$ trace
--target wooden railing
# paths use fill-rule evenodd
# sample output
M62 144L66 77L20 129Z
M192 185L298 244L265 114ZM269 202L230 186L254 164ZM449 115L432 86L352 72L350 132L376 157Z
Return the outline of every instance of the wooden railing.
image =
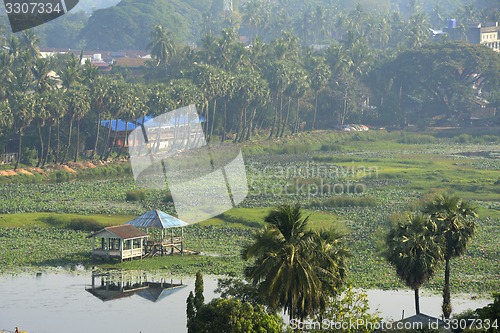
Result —
M1 161L4 163L12 163L18 160L17 159L18 154L16 153L4 153L6 154L1 154Z

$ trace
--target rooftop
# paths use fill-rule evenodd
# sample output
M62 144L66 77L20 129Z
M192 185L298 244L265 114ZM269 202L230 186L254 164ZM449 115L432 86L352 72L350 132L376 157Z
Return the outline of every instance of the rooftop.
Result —
M106 227L96 232L88 237L94 237L104 232L108 232L122 239L128 239L146 237L148 236L148 234L137 228L132 225L127 224L123 225Z

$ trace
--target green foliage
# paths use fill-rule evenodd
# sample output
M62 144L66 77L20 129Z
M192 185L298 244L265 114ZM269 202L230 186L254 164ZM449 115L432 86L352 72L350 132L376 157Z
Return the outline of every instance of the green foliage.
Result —
M51 226L58 228L74 230L79 231L89 231L91 232L99 230L103 228L103 225L94 218L88 217L74 217L69 219L65 216L55 215L48 216L39 218L41 221Z
M453 320L462 321L469 323L468 327L464 329L459 327L453 330L454 333L463 333L483 332L494 333L500 331L500 293L493 293L493 302L485 306L485 307L474 310L469 310L453 316ZM477 322L477 326L473 324ZM488 325L489 327L485 329Z
M96 220L92 218L89 218L81 217L79 218L72 218L67 225L66 228L74 230L89 231L97 231L101 229L102 229L102 225Z
M202 305L193 318L188 321L188 331L191 333L209 333L213 332L230 333L259 333L263 332L270 333L278 333L282 332L283 320L276 314L267 313L262 306L252 304L235 299L213 299L210 303Z
M253 259L253 263L246 268L245 275L253 284L257 286L261 297L267 299L271 307L276 309L282 307L291 319L296 318L304 319L316 312L325 309L325 299L331 296L335 296L345 280L347 272L346 259L349 254L344 245L340 236L333 230L316 232L307 229L309 217L302 218L300 204L279 206L270 212L264 220L269 224L254 235L254 242L244 248L242 255L245 260Z
M406 221L400 222L390 230L386 237L386 249L384 254L389 263L394 266L398 275L407 286L415 290L415 298L416 314L420 313L418 294L418 290L436 273L438 266L444 257L443 252L443 242L440 241L440 237L437 225L431 220L430 216L422 214L412 214L408 216Z
M450 285L450 262L451 258L458 257L464 254L468 244L471 240L477 228L476 217L477 219L477 208L467 201L457 196L450 196L446 194L442 194L437 196L423 208L423 212L428 213L436 225L436 233L442 243L445 264L445 280L443 292L443 303L442 307L445 318L449 318L452 311Z
M146 196L146 195L145 191L141 190L130 190L126 192L126 201L140 201L145 200Z
M314 207L328 207L332 208L337 207L374 207L378 205L376 199L370 196L357 196L353 197L349 196L334 196L320 201L315 200L311 201L310 205Z
M371 315L367 294L363 291L357 291L350 284L338 297L330 299L327 306L327 310L320 315L317 319L321 322L321 318L327 318L334 322L341 323L360 322L364 324L356 327L351 327L335 329L335 331L345 333L368 333L373 332L373 327L377 327L381 320L380 316L376 313ZM322 332L317 330L311 330L311 332Z
M432 144L436 142L436 138L434 136L426 134L415 134L407 133L399 140L398 141L399 143L410 144Z
M342 151L343 149L341 145L337 144L322 144L320 150L320 151L331 152Z
M36 164L37 158L37 150L26 147L23 150L22 156L21 163L29 166L33 166Z
M194 306L197 312L200 310L204 303L204 296L203 294L204 290L203 277L201 272L196 272L195 287Z
M239 278L218 278L218 286L215 292L220 293L221 297L225 299L231 298L235 298L243 302L248 302L254 305L258 304L263 305L269 304L268 303L267 299L260 296L258 290L256 286L243 280Z
M174 39L178 41L193 40L199 36L193 34L197 27L193 25L202 20L201 11L191 6L188 2L176 0L171 1L159 0L150 1L138 0L125 0L114 6L109 8L96 10L89 19L85 27L81 32L81 37L87 41L87 48L94 49L119 50L128 49L146 49L153 25L162 25L169 31L175 31ZM101 31L106 31L105 35Z

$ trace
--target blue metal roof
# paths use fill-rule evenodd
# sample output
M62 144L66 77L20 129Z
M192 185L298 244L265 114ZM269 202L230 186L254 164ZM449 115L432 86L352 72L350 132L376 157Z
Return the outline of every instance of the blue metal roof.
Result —
M126 223L132 225L136 227L149 228L154 228L165 229L175 227L183 227L189 224L177 218L170 215L159 210L151 210L136 218Z
M135 123L137 122L138 126L144 123L146 127L156 127L160 125L159 123L155 122L153 116L145 116L144 118L140 117L136 120L132 122L128 122L128 131L134 130L136 127ZM102 126L109 128L111 123L111 131L125 131L127 127L127 122L123 120L119 119L117 120L100 120L101 127ZM200 123L205 121L203 116L201 116L197 119L190 120L186 119L181 115L178 119L172 118L166 123L162 123L162 125L169 125L173 126L182 124L193 123Z
M134 130L136 127L134 123L132 122L128 122L128 129L127 126L127 122L120 119L117 120L103 120L99 123L103 126L109 128L111 123L111 130L114 131L125 131L127 127L128 132L129 131Z

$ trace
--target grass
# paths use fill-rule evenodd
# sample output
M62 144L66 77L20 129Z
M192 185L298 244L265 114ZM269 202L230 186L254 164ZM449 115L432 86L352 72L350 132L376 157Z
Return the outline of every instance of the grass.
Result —
M69 221L76 218L81 218L82 214L57 214L40 212L42 213L31 213L9 214L0 214L0 227L11 228L32 228L36 227L41 228L50 228L55 226L49 222L49 218L56 218L62 220ZM82 216L84 217L95 220L103 226L117 225L122 224L136 217L133 215L106 215L91 214Z
M478 207L480 218L478 231L464 256L452 261L452 290L474 293L491 292L500 282L500 193L498 187L500 160L476 152L500 151L499 136L486 133L489 137L467 133L426 133L384 132L342 133L320 131L288 137L278 140L263 140L243 144L249 180L250 194L239 206L218 216L186 229L187 248L207 254L198 256L151 258L121 263L93 261L89 260L90 247L86 232L67 230L64 222L57 230L46 219L52 216L68 221L82 215L103 225L120 224L149 209L160 209L173 213L173 206L165 191L145 191L136 202L127 201L127 194L138 190L131 178L94 180L78 180L53 184L0 184L0 211L13 213L0 215L0 253L5 253L0 264L2 270L82 264L107 268L166 270L182 274L190 274L199 270L207 274L241 274L245 263L238 257L242 246L250 241L253 231L264 226L263 219L273 207L279 204L301 202L305 208L305 216L311 214L310 223L312 229L333 228L344 234L353 256L349 263L349 280L358 288L403 288L394 271L379 255L380 240L388 229L391 214L401 214L441 191L451 192L473 201ZM325 184L365 184L364 193L318 193L310 194L308 190L274 194L272 190L318 185L318 180L323 180ZM441 270L425 287L441 291L444 274ZM302 170L320 170L327 170L326 175L308 174L296 175ZM63 252L60 246L68 247ZM29 253L38 253L30 258Z

